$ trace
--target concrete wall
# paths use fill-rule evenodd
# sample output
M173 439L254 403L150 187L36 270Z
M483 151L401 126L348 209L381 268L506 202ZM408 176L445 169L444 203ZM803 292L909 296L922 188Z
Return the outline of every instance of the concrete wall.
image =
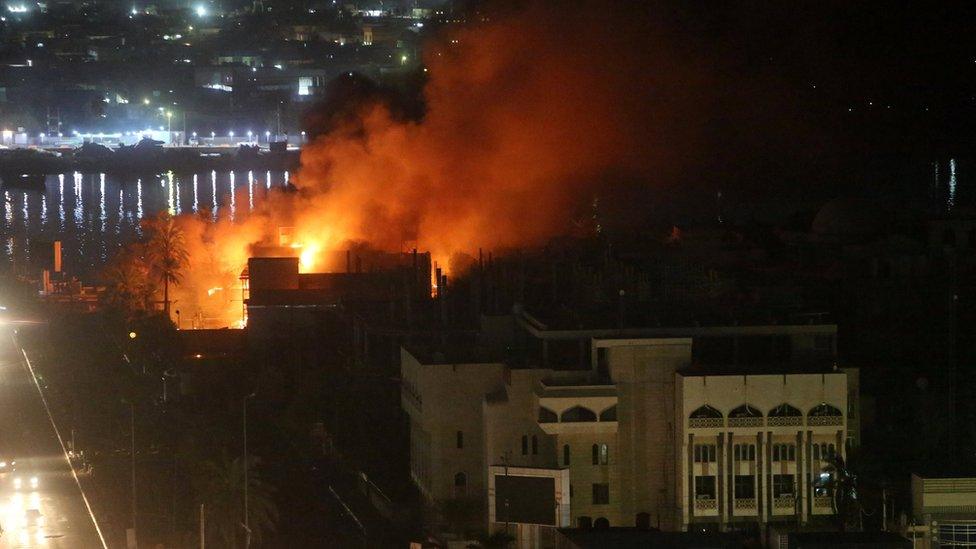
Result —
M618 390L618 411L617 456L610 479L611 502L617 511L611 521L614 526L632 526L638 513L645 512L650 514L653 526L659 523L662 529L674 529L676 525L675 515L674 408L674 374L676 370L691 364L691 338L638 340L594 340L594 347L607 349L607 362L610 374Z

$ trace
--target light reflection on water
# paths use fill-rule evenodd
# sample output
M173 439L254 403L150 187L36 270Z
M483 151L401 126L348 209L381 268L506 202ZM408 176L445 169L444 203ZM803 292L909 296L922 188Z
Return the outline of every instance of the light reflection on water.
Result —
M4 261L18 264L48 255L47 246L54 240L62 240L63 263L67 273L87 277L97 272L117 249L141 236L140 219L164 211L181 214L198 212L201 208L210 209L215 220L219 212L233 220L239 215L246 216L264 196L264 192L255 192L255 184L261 185L252 172L247 172L247 183L232 172L210 172L210 186L199 186L200 174L180 175L170 173L153 176L148 181L158 180L161 185L144 185L143 179L101 174L72 174L72 185L64 185L68 174L52 175L45 178L45 191L23 191L19 189L3 189L4 211L2 232ZM288 179L284 172L267 172L265 182L266 188L282 187ZM237 212L235 192L247 193L248 211ZM47 213L49 205L53 208L57 203L57 215ZM188 184L192 179L192 198Z

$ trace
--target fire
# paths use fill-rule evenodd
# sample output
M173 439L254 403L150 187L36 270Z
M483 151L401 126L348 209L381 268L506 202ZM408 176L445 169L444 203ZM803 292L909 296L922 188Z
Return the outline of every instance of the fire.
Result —
M685 158L694 147L695 131L709 113L696 103L701 82L694 65L668 48L668 36L657 34L649 11L623 16L593 1L593 9L566 10L558 3L530 1L522 8L499 14L474 27L453 31L425 47L424 115L413 120L393 108L386 97L356 95L322 108L320 128L329 129L303 148L295 192L270 191L243 220L188 221L191 263L183 286L202 295L180 296L185 308L198 301L204 316L226 319L227 325L240 318L241 298L234 287L255 244L293 246L302 272L343 271L347 264L331 265L329 253L363 246L386 251L405 250L404 242L428 252L444 272L454 276L454 259L477 257L479 247L493 251L537 245L585 225L575 216L613 183L671 182L683 173ZM219 308L201 298L206 289L227 288L211 301L226 298ZM652 56L632 44L653 41ZM282 241L281 225L292 227Z
M300 272L306 273L308 272L312 272L316 265L319 254L322 248L318 243L312 242L301 245L301 251L299 257L299 264Z

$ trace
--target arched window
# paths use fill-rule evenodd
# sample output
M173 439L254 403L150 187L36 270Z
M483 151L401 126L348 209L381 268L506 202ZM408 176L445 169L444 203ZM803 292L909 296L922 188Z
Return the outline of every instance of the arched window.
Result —
M538 452L538 440L536 435L533 435L531 440L532 446L532 454L537 456Z
M611 527L608 518L600 517L595 520L593 524L594 529L601 530L607 530Z
M811 417L840 416L842 415L841 411L837 408L826 403L821 403L810 410L808 415Z
M602 411L599 415L599 419L601 422L608 421L617 421L617 406L615 405Z
M759 418L763 417L762 413L757 409L747 404L744 404L730 411L728 415L729 418Z
M690 419L705 419L714 418L721 419L723 416L721 412L714 408L708 405L703 405L692 412L689 416Z
M587 408L579 406L576 406L563 412L561 416L561 422L593 422L597 421L597 416L593 411Z
M646 512L641 512L636 514L635 523L636 527L641 530L649 530L651 525L650 518L650 514Z
M604 465L608 464L608 445L604 443L592 445L592 465Z
M538 415L538 423L554 423L558 422L558 417L556 413L544 407L540 407Z
M563 449L563 462L564 466L569 466L570 464L570 447L568 444L564 444Z
M783 403L769 411L768 417L802 417L802 412L798 409L786 403Z
M454 477L454 487L455 497L463 497L466 493L466 474L463 472L458 472Z
M521 439L521 447L522 455L528 455L528 437L527 435L523 435Z
M578 528L583 529L592 529L592 518L588 516L578 516L577 522Z

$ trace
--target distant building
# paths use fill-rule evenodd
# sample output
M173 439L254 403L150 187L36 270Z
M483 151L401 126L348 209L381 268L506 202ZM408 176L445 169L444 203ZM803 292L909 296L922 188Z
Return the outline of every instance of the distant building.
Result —
M962 476L913 474L911 480L912 502L912 525L907 528L906 537L913 539L918 549L934 549L944 547L976 547L976 476Z
M464 501L473 510L471 520L492 531L509 527L524 543L553 545L556 527L647 524L666 530L686 530L700 524L719 530L784 520L804 522L831 512L822 474L823 461L853 441L848 411L856 408L856 372L835 370L830 360L816 364L798 362L756 367L745 363L729 367L694 367L694 348L705 335L784 337L798 350L819 335L833 336L834 325L661 328L657 337L616 338L610 333L588 337L589 364L587 369L515 368L474 348L458 356L407 347L402 352L402 405L410 419L411 478L431 502ZM498 490L499 478L516 475L551 478L533 495L525 487L516 493ZM544 497L551 505L544 521L535 513L511 506ZM587 337L581 329L569 339ZM564 478L569 490L559 488Z

